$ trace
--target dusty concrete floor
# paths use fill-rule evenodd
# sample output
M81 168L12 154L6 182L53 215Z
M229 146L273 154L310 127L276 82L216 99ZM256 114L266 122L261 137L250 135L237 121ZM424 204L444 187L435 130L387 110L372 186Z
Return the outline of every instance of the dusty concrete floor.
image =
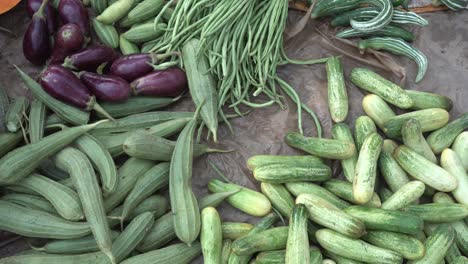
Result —
M405 66L409 74L405 88L444 94L454 99L454 108L451 112L451 118L455 118L468 109L468 15L467 11L457 13L450 11L424 15L431 23L427 27L410 29L418 35L414 45L427 55L429 62L427 74L421 84L414 84L416 65L406 58L395 58L399 62ZM216 163L232 181L250 188L258 188L245 166L246 161L250 156L258 154L288 154L296 152L283 142L283 137L287 132L296 130L296 114L295 107L291 103L289 109L281 110L276 106L254 111L244 118L233 120L234 134L230 134L224 126L220 132L221 147L237 150L228 154L215 154L200 158L195 163L193 186L197 195L207 194L206 183L216 175L209 165L208 161ZM6 15L0 16L0 25L13 30L19 37L13 38L0 34L0 87L7 90L8 95L12 97L27 93L12 65L15 64L33 75L39 72L41 68L33 67L22 57L22 35L29 20L22 8L17 8ZM325 135L329 136L332 123L328 112L326 72L323 65L305 66L288 65L279 69L280 75L295 87L306 104L316 112L322 123ZM298 59L319 58L335 54L320 46L320 37L314 32L312 22L306 29L288 44L288 53L290 57ZM348 120L350 124L362 113L361 102L364 93L348 82L348 92L350 100L350 113ZM229 205L224 204L219 208L224 221L248 221L253 223L257 220L232 209ZM23 240L0 250L1 257L27 248ZM310 118L304 115L305 131L307 135L315 135L315 129ZM362 65L344 57L345 72L347 76L352 68ZM176 109L192 108L188 98L182 104L176 105ZM292 21L298 20L299 13L292 11L290 17ZM396 80L391 74L378 71L391 79Z

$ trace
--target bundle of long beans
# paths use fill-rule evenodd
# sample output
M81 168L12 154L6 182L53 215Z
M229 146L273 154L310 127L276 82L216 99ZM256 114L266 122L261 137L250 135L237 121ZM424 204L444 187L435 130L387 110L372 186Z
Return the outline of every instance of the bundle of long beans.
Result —
M313 111L306 106L302 104L295 90L277 76L277 66L289 63L302 63L311 64L325 62L325 59L301 62L291 60L285 56L283 44L283 33L285 29L288 12L288 1L243 0L239 1L222 0L208 1L185 0L177 2L165 33L150 51L163 53L180 50L187 41L193 38L200 39L202 47L199 56L207 56L210 66L210 72L217 80L218 104L220 115L224 116L222 107L227 105L242 116L239 106L244 105L255 108L269 106L276 103L284 108L277 85L297 104L299 129L302 133L301 109L306 111L314 118L319 136L321 132L320 125ZM268 100L262 103L254 102L253 98L261 94L267 95ZM172 5L174 1L170 1L161 13ZM155 26L160 20L162 15L155 18Z

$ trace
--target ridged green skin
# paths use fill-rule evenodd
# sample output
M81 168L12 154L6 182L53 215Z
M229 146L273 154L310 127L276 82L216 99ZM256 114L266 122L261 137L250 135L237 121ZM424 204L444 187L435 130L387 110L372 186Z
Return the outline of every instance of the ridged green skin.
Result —
M435 154L440 154L443 150L451 145L459 134L464 130L468 128L468 113L464 113L463 115L437 130L433 132L427 137L427 141Z
M23 137L22 133L20 132L13 133L9 132L4 132L6 133L0 133L0 157L3 157L4 155L12 150L22 141Z
M253 225L248 223L225 222L224 222L221 225L222 231L222 235L223 239L230 239L235 240L248 234L253 227Z
M375 131L366 138L359 153L358 159L356 165L355 171L355 175L353 181L353 196L355 201L360 204L366 204L371 200L374 193L375 183L377 175L377 164L383 143L383 139Z
M452 148L456 153L460 159L462 163L465 170L468 170L468 132L461 132L457 137L452 145Z
M195 242L190 246L181 243L172 245L161 249L156 250L143 254L132 257L119 263L124 264L133 264L150 263L156 260L158 264L172 264L176 263L181 264L189 264L194 259L201 254L201 247L199 242Z
M44 160L55 154L57 152L83 134L96 127L99 123L98 123L70 128L62 131L57 132L46 137L35 143L30 144L17 148L1 158L0 161L0 185L12 184L31 174L39 165Z
M58 213L51 203L46 199L40 196L27 194L15 193L10 193L12 194L8 194L1 197L2 200L20 205L34 210L37 210L49 213L54 215L58 215Z
M41 101L37 99L36 99L32 101L29 114L29 138L31 143L33 143L37 142L41 139L43 138L44 132L46 113L46 105Z
M91 252L99 251L99 248L93 235L89 235L81 238L62 240L53 240L48 242L40 248L34 248L34 250L51 254L79 254ZM115 231L111 231L111 238L113 242L119 236L119 232Z
M387 102L396 106L403 109L407 109L413 106L413 102L409 96L403 89L394 83L387 80L381 76L375 73L368 69L364 68L354 68L350 74L350 78L353 84L354 84L360 88L377 95Z
M393 232L383 231L370 231L362 238L367 242L375 246L394 251L402 255L406 259L410 260L414 260L421 259L425 254L425 250L424 246L420 241L413 237L408 235Z
M27 188L39 194L48 200L52 204L59 214L62 217L67 220L74 221L82 220L84 216L80 199L77 193L71 189L56 182L44 176L37 174L33 174L17 183L19 186Z
M69 173L77 190L82 206L84 214L99 247L102 252L108 256L114 263L114 256L112 252L112 242L110 234L110 228L107 221L106 211L103 204L103 200L99 184L90 160L86 156L86 155L77 149L71 147L67 147L62 150L56 155L55 159L57 167Z
M347 236L355 238L358 238L365 234L365 227L363 222L354 217L347 214L335 206L320 197L309 194L302 194L296 198L296 203L301 203L305 205L309 210L309 217L313 222L317 223L322 226L329 228ZM333 219L333 221L329 220Z
M101 107L108 113L115 118L119 118L133 115L143 113L148 111L155 110L165 107L176 101L180 98L153 97L134 96L129 98L124 102L115 103L105 102L100 103ZM102 113L97 115L102 118Z
M93 19L92 22L93 28L98 38L102 43L115 49L119 47L119 35L115 27L112 25L105 24L100 22L96 19Z
M284 264L286 260L285 259L286 251L284 250L278 250L276 251L267 251L259 253L255 259L253 263L256 264ZM309 257L310 261L306 263L315 264L321 264L322 262L322 255L320 251L317 247L313 246L312 246L308 249L309 253Z
M414 47L410 45L401 39L388 37L375 37L373 38L359 41L358 46L359 50L365 50L369 48L376 50L385 50L397 55L405 56L413 60L417 64L418 68L418 72L416 78L416 83L420 82L424 77L427 70L428 61L426 56L420 51Z
M456 244L460 250L461 251L462 251L464 255L468 255L468 226L466 222L462 220L458 221L456 221L449 224L452 226L456 233L456 239L455 237ZM444 193L436 193L433 198L434 202L437 203L455 203L455 202L448 194Z
M410 181L408 175L393 157L393 152L398 146L393 140L385 139L383 143L382 150L379 158L378 165L381 174L392 192L398 191L399 189Z
M338 264L358 264L363 263L361 262L346 258L336 254L329 251L325 250L325 255L333 260Z
M330 167L326 165L319 164L315 164L301 167L295 166L287 166L279 164L275 164L273 165L267 165L256 168L253 172L254 178L258 181L269 183L275 183L300 182L309 181L318 182L325 181L331 178L331 174L332 172Z
M134 219L137 216L143 213L147 212L151 212L156 219L162 216L167 212L169 208L169 204L168 199L164 197L159 195L152 195L143 201L135 207L125 220L129 221ZM123 210L123 206L119 206L113 210L108 214L108 218L109 226L113 228L121 224L121 217Z
M285 262L288 264L295 264L310 263L309 241L308 236L307 230L308 218L308 212L306 206L302 204L296 204L293 209L290 219L289 224L288 238L287 240Z
M200 113L203 121L213 135L213 138L216 143L217 140L218 118L218 97L216 89L216 83L213 76L209 72L210 67L207 58L197 56L200 54L200 41L196 39L191 39L182 47L182 57L185 67L186 74L191 96L196 106L199 106L204 103Z
M462 255L455 242L448 248L448 249L446 254L444 258L447 264L448 263L456 263L457 259ZM461 264L465 264L465 262L460 262Z
M351 19L358 21L367 21L373 18L379 14L380 10L376 7L362 7L364 8L359 8L340 14L332 19L331 25L335 27L342 26L349 26ZM417 14L413 12L406 12L395 9L393 13L391 23L401 25L411 24L413 25L424 26L428 25L428 21L423 18Z
M33 79L21 70L16 67L24 84L31 90L35 97L40 100L59 116L66 121L75 125L83 125L88 123L90 116L89 112L86 112L74 107L64 103L54 98L44 91L40 85Z
M433 108L440 108L449 111L453 108L453 103L451 99L445 96L433 93L413 90L406 90L406 93L410 96L414 103L411 109L417 110L421 110Z
M305 137L298 133L288 133L285 138L286 143L290 146L296 148L300 149L313 155L320 157L332 159L347 159L351 158L354 154L356 149L354 145L348 142L344 141L319 138Z
M429 222L438 223L448 223L456 221L461 220L468 216L468 208L461 204L435 203L428 203L426 204L414 205L410 205L404 208L405 211L410 212L417 215L425 221Z
M142 133L134 133L126 138L122 146L125 153L129 156L137 158L158 161L170 161L172 157L176 143L175 141L168 140L161 137L149 134L146 132ZM194 144L193 149L193 156L198 157L206 153L218 152L222 152L222 150L212 149L204 144Z
M382 131L384 128L384 124L391 118L397 116L394 112L385 101L378 96L373 94L369 94L364 97L362 102L362 106L364 111L374 122Z
M171 211L156 220L154 226L148 233L138 247L138 251L143 252L147 252L159 248L177 237L174 230L174 224L173 217ZM210 206L215 207L219 205L224 199L232 195L237 192L237 190L234 192L229 192L219 193L208 195L200 199L199 203L200 209Z
M29 108L29 102L27 98L23 96L19 96L21 97L16 98L9 106L7 111L4 117L4 122L8 131L13 133L16 132L21 129L21 123L22 125L24 118L24 114L22 114L27 112Z
M468 262L468 258L464 256L461 256L457 257L455 260L454 258L453 264L466 264Z
M342 122L345 120L348 114L348 97L347 95L344 77L343 68L339 57L331 57L327 60L326 65L328 84L328 100L329 110L332 120L337 123Z
M279 218L276 214L272 213L271 213L261 219L249 233L249 235L255 235L264 231L271 227ZM238 255L233 251L230 256L228 263L231 264L245 264L249 263L249 262L252 257L252 255ZM285 244L286 246L286 242L285 240Z
M362 206L351 206L343 210L348 214L364 222L366 226L369 230L376 230L389 231L403 233L412 235L416 234L423 229L423 219L412 213L408 212L404 212L391 210L387 210L375 208L370 208Z
M140 49L135 43L131 42L128 40L122 35L120 35L119 40L119 47L122 54L123 55L127 55L139 53L141 52ZM158 109L156 108L151 108L153 109L149 109L149 110ZM132 99L130 98L126 100L129 101L127 100Z
M395 159L404 170L413 177L423 182L433 188L439 191L448 192L455 190L458 184L457 179L448 172L425 158L409 148L405 146L401 146L394 150L393 156Z
M405 122L410 119L414 119L418 121L421 127L421 132L427 132L431 131L436 130L445 126L449 120L449 114L446 110L437 108L433 108L431 109L427 109L410 112L396 116L388 120L384 125L384 131L387 136L391 138L397 138L401 136L401 130ZM428 137L428 142L431 146L431 144ZM437 154L439 153L433 152Z
M122 27L128 27L140 22L143 22L149 19L156 17L159 13L165 4L165 2L161 0L145 0L140 3L133 8L118 24Z
M118 119L112 122L107 122L99 125L92 131L90 133L95 136L100 135L107 135L112 134L123 133L137 130L138 129L145 129L169 121L180 118L193 118L193 112L180 112L158 111L148 112L133 115Z
M322 247L331 252L347 258L359 261L374 263L389 264L402 263L403 261L402 257L397 253L393 251L376 247L361 240L349 238L332 230L326 229L317 230L317 239Z
M359 116L355 121L355 139L357 151L358 155L361 149L364 142L369 135L375 132L377 132L377 129L375 124L371 118L367 116Z
M423 134L422 135L421 127L418 120L414 119L408 119L403 125L401 132L404 145L405 145L432 162L436 164L438 161L435 155L432 151Z
M338 140L346 141L354 145L355 145L355 142L350 128L347 124L343 123L338 123L340 124L335 124L332 128L332 133L333 139ZM345 178L350 182L352 182L354 177L356 162L357 164L357 153L356 148L351 158L341 160L341 165Z
M328 190L318 185L311 183L299 182L297 183L290 183L286 184L287 190L297 197L302 194L311 194L319 197L327 201L340 209L343 209L349 206L349 203L346 202L337 197L337 196Z
M136 182L133 188L127 196L123 204L123 211L121 216L123 220L132 213L135 207L148 197L157 191L167 186L169 182L169 168L170 164L166 162L164 163L160 163L154 166L143 174Z
M100 176L102 187L103 196L107 196L115 191L117 187L118 183L117 171L115 163L110 154L100 141L94 137L88 134L86 134L78 138L75 142L74 142L77 148L87 156L95 167Z
M404 185L384 202L381 207L382 209L391 210L398 210L405 207L410 204L417 200L423 195L425 188L425 184L420 181L412 181Z
M291 215L294 204L294 199L291 195L288 190L284 185L280 184L261 183L261 190L264 195L269 199L273 206L283 217L287 218Z
M253 216L264 216L268 214L271 210L271 204L267 197L260 193L255 191L235 184L227 183L214 179L208 183L208 189L212 192L216 193L221 192L240 190L239 192L234 194L226 199L232 206L242 211L243 212Z
M318 0L311 14L311 18L317 18L341 13L345 11L351 10L356 8L361 4L361 0L334 0L330 1L324 0Z
M46 117L45 127L46 126L60 124L64 124L68 121L66 121L62 118L56 113L52 113ZM103 117L104 119L104 116Z
M101 13L107 8L108 4L108 0L90 0L90 3L92 8L96 14L100 14Z
M130 191L131 191L139 177L155 165L153 162L145 160L130 158L119 168L117 172L118 178L118 184L116 190L109 196L105 197L104 202L105 211L110 212L122 202L123 202Z
M363 0L360 4L367 4L371 5L376 6L381 9L378 15L368 21L358 21L351 19L350 23L353 28L362 32L372 32L381 29L390 23L392 19L393 13L393 6L390 0Z
M415 38L414 34L407 30L401 27L390 25L386 25L386 26L378 30L370 32L363 32L353 28L340 31L335 36L339 38L348 38L369 37L389 37L400 38L406 41L412 42Z
M452 10L457 11L464 10L468 4L468 2L465 0L442 0L440 1Z
M455 234L452 227L448 225L441 225L437 227L427 239L424 244L426 250L426 254L422 259L410 262L412 264L426 264L439 263L443 261L445 254L450 246L451 246L455 238Z
M332 179L324 183L323 187L338 197L342 199L350 202L354 204L358 204L357 203L354 199L352 191L352 187L353 188L351 183L340 180L334 179ZM370 207L375 207L377 208L381 206L381 201L378 195L374 192L372 197L370 201L364 205Z
M34 210L8 202L0 200L0 214L2 221L0 221L0 228L3 230L15 233L23 236L44 238L57 239L69 239L82 237L88 235L91 231L89 225L86 223L69 221L57 216L45 212Z
M221 261L220 264L228 264L229 258L231 254L232 249L231 248L232 244L232 240L228 239L224 239L226 240L223 240L221 257Z
M105 24L112 24L117 21L123 17L130 11L137 1L135 0L118 0L118 1L111 3L109 3L109 5L96 19L100 22L104 23Z
M221 225L221 220L219 215L215 208L211 207L207 207L202 210L201 215L201 219L202 225L200 235L200 239L204 262L206 264L218 264L221 262L222 246L222 238L223 240Z
M247 161L247 168L252 171L258 167L269 165L277 164L293 166L297 166L301 167L306 166L318 164L324 164L322 159L315 156L309 155L294 156L268 155L258 155L250 157Z
M461 160L459 156L451 149L447 148L442 152L441 157L441 166L457 179L458 185L456 189L452 193L456 200L461 204L468 206L468 174L464 168Z
M287 243L288 235L288 227L275 227L270 229L253 234L249 234L233 242L232 247L233 253L239 255L250 255L260 251L267 251L274 250L285 249Z
M173 152L170 164L169 181L169 188L171 208L173 215L175 232L178 238L189 245L195 241L199 234L201 226L200 213L198 202L192 190L191 177L192 179L193 149L193 138L199 112L201 106L198 106L193 118L188 123L179 135Z
M157 38L164 34L165 30L167 26L165 23L161 23L156 26L156 29L153 22L150 23L140 24L135 25L124 33L123 32L123 37L128 40L134 43L141 43L149 41Z

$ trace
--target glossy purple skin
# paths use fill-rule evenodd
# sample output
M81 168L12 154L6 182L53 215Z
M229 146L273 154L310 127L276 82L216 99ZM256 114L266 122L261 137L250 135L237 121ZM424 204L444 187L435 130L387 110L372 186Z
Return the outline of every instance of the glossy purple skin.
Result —
M30 22L26 31L24 35L23 42L23 53L26 59L32 63L36 65L40 65L44 63L49 58L50 54L50 46L49 35L46 20L45 18L37 15L35 15Z
M58 11L63 24L68 24L70 23L77 24L86 36L89 36L90 32L90 29L88 13L83 3L79 0L61 0L58 7Z
M113 49L107 46L99 45L94 45L96 46L91 46L85 49L66 58L65 63L66 66L70 66L75 68L75 69L93 72L97 71L96 70L101 64L106 63L110 66L114 60L118 58L118 53Z
M48 31L51 35L55 32L58 27L58 20L56 11L49 2L47 7L46 9L47 23L48 27ZM29 17L33 17L34 13L38 10L43 0L28 0L27 3L27 10Z
M55 38L55 44L50 63L53 64L62 63L65 58L66 57L80 50L84 46L85 42L85 38L80 28L75 24L66 24L61 27L58 31Z
M87 87L76 77L74 73L63 67L59 65L52 65L42 72L40 82L43 89L49 94L55 98L63 102L80 108L89 110L90 104L94 99Z
M110 102L119 102L127 100L131 93L131 87L127 81L117 76L107 75L100 75L95 73L87 72L83 72L80 76L81 80L98 100Z
M110 69L110 74L118 76L130 82L149 73L153 71L153 67L148 64L152 62L151 54L144 53L140 54L134 54L123 56L114 61Z
M137 79L131 83L134 95L164 96L167 97L175 97L179 95L187 89L187 80L186 75L184 71L177 67L173 67L166 70L160 71L155 71L149 74Z

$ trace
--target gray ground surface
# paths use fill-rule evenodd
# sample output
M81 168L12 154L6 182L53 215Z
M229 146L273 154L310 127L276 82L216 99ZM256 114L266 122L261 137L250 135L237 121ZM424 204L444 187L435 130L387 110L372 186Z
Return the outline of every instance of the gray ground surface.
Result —
M408 74L407 89L436 92L450 96L454 101L454 108L451 112L451 118L457 117L468 108L468 13L448 11L424 15L430 22L429 26L422 28L412 28L418 37L414 44L426 54L429 60L427 75L420 84L414 84L416 65L406 58L396 58L397 61L406 67ZM283 142L283 138L286 133L297 129L295 105L289 104L289 109L283 110L276 106L254 111L244 118L233 120L234 134L230 133L223 125L219 136L221 142L218 146L237 151L227 154L213 154L196 160L193 176L193 188L198 196L207 194L206 183L216 175L209 165L209 161L218 165L232 181L250 188L259 189L246 168L246 161L250 156L258 154L290 154L296 152ZM12 65L16 64L30 74L36 74L41 70L31 66L22 55L22 35L29 20L23 8L17 8L7 14L0 16L0 26L12 29L19 36L15 38L0 34L0 87L7 90L8 96L13 97L27 93ZM332 123L328 112L326 72L323 65L307 66L288 65L279 69L280 75L296 88L304 102L316 112L322 123L325 135L329 136ZM319 58L335 54L323 48L320 44L320 38L313 29L313 23L309 23L308 27L287 45L287 50L290 57L298 59ZM350 113L348 120L350 124L362 113L361 102L364 93L348 82L348 91L350 102ZM234 210L226 203L219 208L223 221L246 221L254 223L258 220ZM0 249L0 256L6 256L28 248L23 240ZM315 129L311 119L304 115L305 134L311 136L315 135ZM353 67L364 66L344 57L345 73L347 77ZM187 97L183 103L177 105L175 109L194 109ZM291 11L290 20L295 21L303 14ZM387 77L396 81L395 77L388 73L380 72Z

